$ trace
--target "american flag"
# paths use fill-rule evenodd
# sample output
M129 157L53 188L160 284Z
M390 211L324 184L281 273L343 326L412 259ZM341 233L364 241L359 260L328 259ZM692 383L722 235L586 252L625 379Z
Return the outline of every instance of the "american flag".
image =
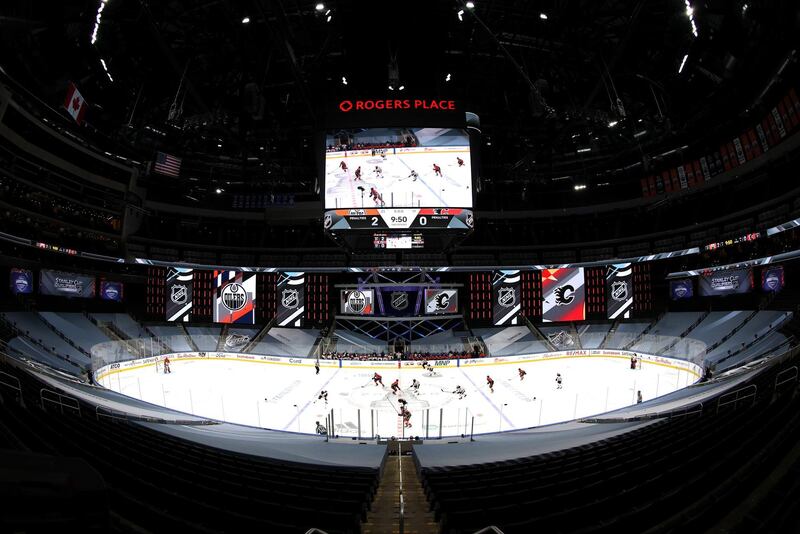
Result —
M179 175L181 163L181 159L165 153L157 152L154 165L154 171L161 174L176 177L180 176Z

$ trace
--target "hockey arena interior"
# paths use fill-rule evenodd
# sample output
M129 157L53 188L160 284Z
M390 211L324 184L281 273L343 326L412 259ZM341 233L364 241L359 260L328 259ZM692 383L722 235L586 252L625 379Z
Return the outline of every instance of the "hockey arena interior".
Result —
M221 2L116 0L3 1L0 7L0 337L0 532L360 534L711 533L800 533L800 190L799 5L786 0L513 0L362 2L351 0L234 0Z

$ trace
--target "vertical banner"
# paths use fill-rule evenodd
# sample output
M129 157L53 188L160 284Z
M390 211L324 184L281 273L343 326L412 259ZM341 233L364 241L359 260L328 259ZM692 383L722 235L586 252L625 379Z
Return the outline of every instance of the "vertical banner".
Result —
M301 327L305 314L305 272L284 272L279 274L277 285L277 307L276 324L279 326L290 326Z
M559 268L557 269L545 269L542 273L542 285L543 295L542 316L544 322L577 321L585 319L585 289L583 268Z
M13 294L29 294L33 293L33 276L31 271L26 269L12 268L10 271L10 289Z
M166 296L166 320L170 322L189 322L193 303L192 292L192 285L194 274L192 269L171 267L166 270L166 282L165 286Z
M521 310L521 297L520 284L521 276L519 270L506 270L502 271L494 271L492 284L493 302L493 325L514 325L518 324Z
M633 302L632 271L632 267L631 263L625 263L621 264L614 264L607 266L606 275L606 306L608 319L625 318L630 318Z
M215 270L213 286L214 293L213 314L213 322L221 323L255 324L256 273L224 270L220 271Z
M124 287L122 282L103 280L100 281L100 298L103 300L107 300L119 302L123 302L123 289Z
M765 292L778 292L782 290L784 286L784 267L779 265L780 266L765 267L762 272L762 290Z

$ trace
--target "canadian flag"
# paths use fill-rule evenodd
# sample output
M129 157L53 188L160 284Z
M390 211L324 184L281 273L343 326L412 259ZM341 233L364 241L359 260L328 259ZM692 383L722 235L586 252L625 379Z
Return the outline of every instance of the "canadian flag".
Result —
M74 83L70 82L68 88L64 104L64 108L80 126L83 122L85 113L88 106L85 100L80 93Z

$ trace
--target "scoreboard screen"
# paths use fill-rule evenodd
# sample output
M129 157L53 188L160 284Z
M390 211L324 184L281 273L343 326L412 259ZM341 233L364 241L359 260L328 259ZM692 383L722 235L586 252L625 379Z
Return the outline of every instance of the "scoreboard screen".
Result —
M383 127L379 128L352 128L327 131L326 137L324 173L324 229L335 235L344 236L351 230L371 232L376 242L382 233L396 231L459 230L466 233L473 229L473 159L470 147L470 134L462 128L425 128ZM397 239L397 248L421 248L422 239L409 247L404 239ZM392 248L387 240L381 239L376 248Z

